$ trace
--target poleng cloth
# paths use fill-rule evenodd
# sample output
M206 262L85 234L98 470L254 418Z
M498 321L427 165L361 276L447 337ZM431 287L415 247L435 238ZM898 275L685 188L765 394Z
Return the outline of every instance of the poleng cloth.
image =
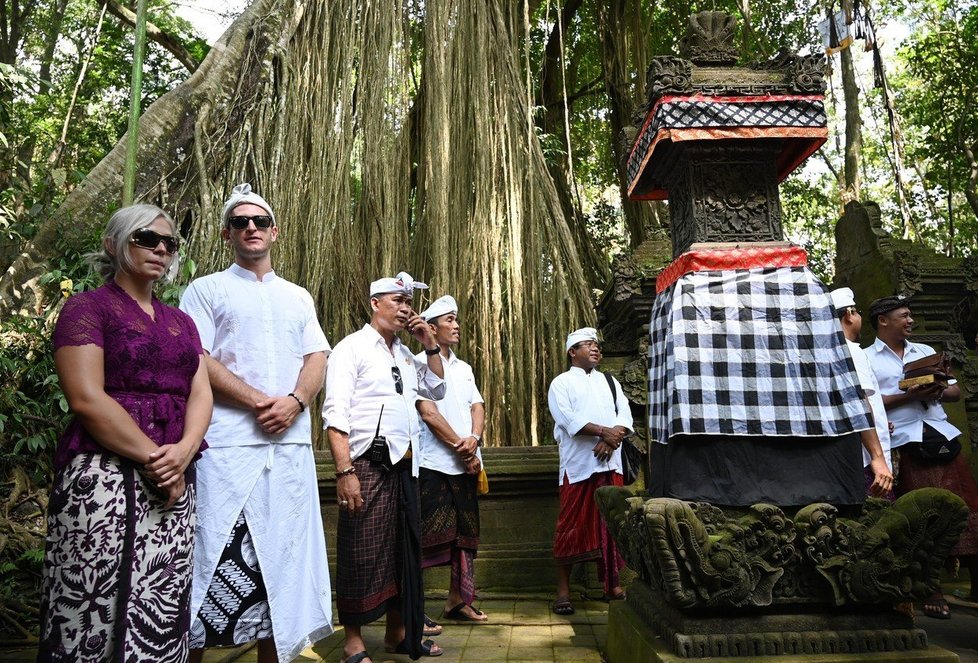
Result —
M805 266L697 272L685 275L656 298L651 315L649 361L649 426L653 439L666 444L674 435L701 434L784 436L838 436L871 427L866 406L859 389L854 366L826 289Z
M627 161L628 198L635 200L663 200L668 198L667 182L673 173L673 168L659 170L655 164L672 164L670 156L676 145L688 141L703 141L729 139L755 140L761 138L780 138L780 153L775 157L779 183L827 140L828 135L826 114L822 95L764 95L733 97L695 95L691 96L666 95L660 98L648 113Z

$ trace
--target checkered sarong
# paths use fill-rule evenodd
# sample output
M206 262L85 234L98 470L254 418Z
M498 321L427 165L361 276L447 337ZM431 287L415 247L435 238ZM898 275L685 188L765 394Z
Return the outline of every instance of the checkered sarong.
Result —
M712 434L766 436L837 436L872 427L849 353L826 288L804 266L743 270L692 272L658 295L651 314L649 360L649 425L653 438L663 443L680 434Z

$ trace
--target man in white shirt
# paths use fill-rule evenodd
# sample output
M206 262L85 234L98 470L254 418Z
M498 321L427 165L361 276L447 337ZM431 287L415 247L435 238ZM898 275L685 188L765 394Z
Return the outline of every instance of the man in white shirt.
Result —
M972 586L972 596L976 596L976 577L978 573L978 486L963 455L952 450L961 448L958 439L961 432L949 422L942 403L960 400L960 389L954 379L946 387L940 383L912 385L905 392L897 385L904 375L904 365L936 353L930 346L909 341L914 323L908 299L901 296L879 298L870 305L869 314L878 338L866 352L879 384L889 420L894 426L891 441L897 473L897 494L902 495L917 488L934 487L950 490L964 499L969 507L969 518L965 529L953 551L969 569ZM939 588L922 606L925 615L942 619L950 618L949 606ZM925 444L938 450L938 458L928 458L922 449ZM939 457L943 451L947 457Z
M269 253L280 232L270 205L246 183L235 187L222 212L222 235L234 251L234 263L225 271L194 280L182 297L181 308L195 320L208 361L208 373L216 401L207 437L210 450L197 465L198 504L191 611L192 660L201 661L204 647L238 644L258 639L258 661L291 661L302 649L332 632L330 585L311 438L311 421L307 406L321 389L330 346L318 322L313 300L306 290L275 275Z
M458 306L453 297L447 294L434 302L420 315L431 327L441 351L445 372L446 394L441 401L418 400L418 409L424 422L421 433L421 466L419 479L421 492L422 568L451 565L451 580L443 617L465 622L485 622L488 615L472 606L475 597L474 564L479 538L479 514L477 496L478 476L482 468L481 443L485 420L483 400L476 385L471 365L457 358L452 349L459 344ZM419 354L415 357L421 362L425 355Z
M623 561L594 501L594 493L600 486L623 485L620 445L625 437L632 434L632 418L628 403L617 380L596 370L601 357L596 329L587 327L568 334L565 345L571 367L552 381L548 395L549 408L555 422L554 433L559 452L560 509L555 531L554 554L558 572L557 596L552 608L557 615L569 615L575 612L570 600L570 574L574 563L597 560L599 578L604 582L605 598L609 600L624 598L624 592L620 586L619 573Z
M891 496L893 481L890 459L890 437L886 411L875 375L864 352L858 344L862 321L861 314L855 305L854 294L850 288L840 288L832 291L830 295L850 351L859 382L874 419L874 429L868 429L860 432L863 448L864 470L867 482L867 494L878 497Z
M371 322L342 340L333 351L327 376L323 420L336 468L338 506L336 599L340 622L346 628L342 663L364 663L369 660L360 629L387 613L385 643L389 651L409 654L412 658L441 655L441 649L431 640L423 641L423 590L421 585L418 477L421 425L415 403L420 396L438 400L444 397L444 367L433 331L411 307L414 288L428 288L403 271L395 277L378 279L370 285ZM396 335L406 329L424 346L423 360L417 359Z

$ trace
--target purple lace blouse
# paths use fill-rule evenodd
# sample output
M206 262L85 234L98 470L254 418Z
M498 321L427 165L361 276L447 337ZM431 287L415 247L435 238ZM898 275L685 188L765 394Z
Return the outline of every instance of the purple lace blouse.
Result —
M193 378L198 370L202 348L195 325L188 315L153 298L154 320L146 314L132 297L113 281L109 281L99 288L72 296L64 305L53 334L53 348L94 344L104 350L104 390L126 410L144 433L157 445L175 444L182 436L187 403ZM76 454L106 451L84 428L75 417L59 439L54 461L55 469L62 469ZM206 449L206 442L202 442L200 450Z

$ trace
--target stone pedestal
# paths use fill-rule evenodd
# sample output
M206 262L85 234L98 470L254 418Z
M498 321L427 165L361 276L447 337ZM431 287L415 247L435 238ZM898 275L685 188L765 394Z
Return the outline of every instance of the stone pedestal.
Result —
M764 633L731 631L736 623L745 621L734 617L717 619L712 624L705 621L694 626L705 628L721 628L697 637L707 651L719 651L724 647L742 647L751 663L959 663L959 657L952 652L926 643L926 637L921 629L906 629L906 635L910 643L923 641L922 647L881 651L877 645L891 641L896 637L892 628L875 629L881 618L885 623L890 617L869 617L867 624L850 624L854 629L831 630L844 625L830 615L807 615L797 620L786 614L784 623L769 623L775 630ZM636 605L630 596L628 601L612 604L609 610L608 633L605 655L609 663L682 663L694 658L704 661L714 661L718 659L684 655L682 647L670 646L651 625L643 605ZM823 630L796 631L792 628L821 626ZM749 628L761 627L761 622L751 621ZM901 637L896 638L901 644L908 642ZM691 638L683 637L682 642L688 642ZM860 643L866 648L858 649Z

